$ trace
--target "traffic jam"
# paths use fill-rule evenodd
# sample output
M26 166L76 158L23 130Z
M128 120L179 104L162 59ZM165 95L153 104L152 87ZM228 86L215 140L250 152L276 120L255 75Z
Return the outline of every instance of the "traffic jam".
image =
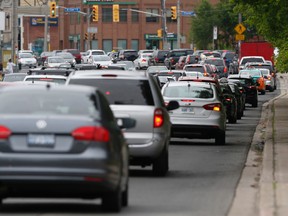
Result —
M129 205L129 166L148 167L151 171L153 177L165 177L169 172L169 152L171 138L179 138L211 140L214 146L226 146L227 126L239 123L245 114L245 110L258 107L259 98L277 89L276 70L272 61L259 55L243 55L240 59L235 52L230 50L196 50L184 49L162 50L123 50L107 53L103 50L88 50L84 52L74 49L46 51L37 57L29 50L19 50L17 60L19 70L12 73L4 73L0 88L0 113L0 203L7 198L29 198L34 197L47 198L71 198L100 199L103 211L118 212Z

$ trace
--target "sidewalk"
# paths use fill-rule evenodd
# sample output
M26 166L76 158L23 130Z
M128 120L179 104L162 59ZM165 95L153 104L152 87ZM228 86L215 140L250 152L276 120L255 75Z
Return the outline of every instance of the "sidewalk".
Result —
M288 74L282 74L278 73L278 78L280 85L277 86L281 91L280 95L267 103L263 104L261 118L255 132L251 146L243 172L236 191L235 197L231 206L228 216L288 216L288 93Z

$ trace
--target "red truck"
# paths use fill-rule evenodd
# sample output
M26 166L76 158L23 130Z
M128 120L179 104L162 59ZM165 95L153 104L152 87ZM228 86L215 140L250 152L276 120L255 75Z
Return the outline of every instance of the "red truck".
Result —
M274 66L274 58L273 60L274 52L274 47L269 42L263 41L255 42L242 42L241 45L240 53L239 58L240 59L245 56L263 56L265 60L271 60Z

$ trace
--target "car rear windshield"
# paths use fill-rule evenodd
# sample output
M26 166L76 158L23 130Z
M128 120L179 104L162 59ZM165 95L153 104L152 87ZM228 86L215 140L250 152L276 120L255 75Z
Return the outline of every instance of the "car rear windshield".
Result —
M154 105L152 93L149 84L149 80L141 80L119 79L79 79L71 79L69 84L77 84L82 85L95 86L101 91L105 94L110 104L135 105Z
M244 58L241 63L241 65L244 65L248 62L262 62L263 63L264 62L262 58Z
M0 103L0 114L23 114L27 115L34 114L44 115L48 114L55 115L77 115L94 116L98 116L99 112L97 106L97 101L95 98L96 96L88 93L86 94L78 92L48 91L23 91L19 92L5 92L0 94L0 100L6 103ZM17 98L17 100L14 99ZM30 99L33 98L33 100ZM26 102L29 101L29 103Z
M219 59L220 60L216 59L218 60L214 59L215 60L211 59L206 59L204 62L207 64L212 64L216 66L224 66L224 64L223 60Z
M187 52L185 51L175 51L170 54L171 57L175 57L186 56L187 54Z
M165 89L163 93L163 96L167 97L184 98L198 98L202 99L207 98L213 98L214 94L213 93L213 89L210 87L195 86L187 84L189 85L185 86L169 86L166 88Z
M185 69L185 71L195 71L199 72L204 73L204 68L201 66L186 66Z

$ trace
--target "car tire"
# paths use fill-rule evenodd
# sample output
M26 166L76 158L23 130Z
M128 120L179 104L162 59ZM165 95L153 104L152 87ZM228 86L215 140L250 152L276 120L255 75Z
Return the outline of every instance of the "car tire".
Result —
M233 116L229 117L228 121L229 123L233 123L233 124L237 122L237 113L236 115L234 114Z
M258 100L254 101L252 103L252 107L258 107Z
M224 132L220 132L216 135L215 140L215 144L218 145L225 145L226 143L226 135L225 130Z
M169 155L168 148L166 147L164 148L160 156L155 160L152 166L153 175L156 176L162 176L162 177L166 175L169 169Z
M18 64L19 70L23 69L22 68L22 64Z
M122 193L122 205L123 207L127 207L129 202L129 187L127 182L125 189Z
M261 95L265 95L266 91L264 90L262 90L261 93Z
M110 212L119 212L121 211L122 203L122 195L120 187L118 187L115 191L104 195L102 198L102 206L105 211Z
M270 86L269 91L269 92L273 92L275 88L275 87Z

